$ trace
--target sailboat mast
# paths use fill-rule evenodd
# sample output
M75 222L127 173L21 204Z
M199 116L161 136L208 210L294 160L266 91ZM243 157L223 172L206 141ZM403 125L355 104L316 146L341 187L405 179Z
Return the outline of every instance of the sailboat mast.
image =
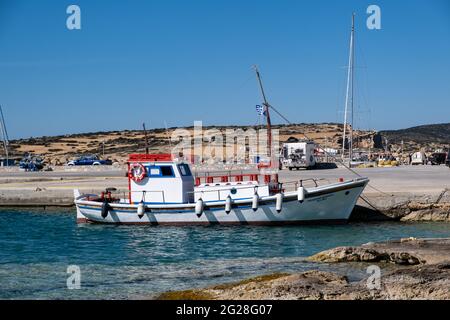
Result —
M351 112L351 121L352 125L350 133L349 150L349 157L351 162L352 153L353 117L353 73L354 51L354 22L355 12L352 15L352 24L350 40L350 45L348 66L347 81L346 93L344 115L343 135L342 148L342 159L346 158L345 157L345 146L347 133L348 111L349 100L351 99L352 103Z
M259 71L256 65L254 67L261 92L263 99L264 111L266 116L267 126L267 130L268 150L268 155L272 162L272 143L271 124L269 109L269 105L270 106L266 98L265 92L263 87L262 82Z
M0 125L1 129L0 132L2 136L2 140L4 145L4 149L6 158L6 164L8 167L9 163L9 153L8 151L9 139L7 131L3 113L2 107L0 104Z
M354 70L355 48L355 30L354 23L355 13L353 13L352 18L352 44L351 51L352 49L351 55L352 59L351 64L350 70L351 68L351 119L350 138L349 161L352 161L353 157L353 139L354 117Z

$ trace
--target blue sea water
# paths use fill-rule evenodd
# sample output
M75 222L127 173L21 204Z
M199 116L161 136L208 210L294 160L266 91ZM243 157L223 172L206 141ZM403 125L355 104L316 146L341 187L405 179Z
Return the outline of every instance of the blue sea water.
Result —
M351 223L346 225L326 226L254 227L249 226L235 227L163 227L141 226L76 225L74 211L42 211L21 209L21 210L0 210L0 299L118 299L151 297L163 291L184 289L240 280L247 277L280 271L291 272L313 269L331 269L357 278L363 276L363 271L348 265L329 265L306 262L304 258L322 250L343 245L357 245L371 241L379 241L404 237L450 237L450 225L445 223L400 223L396 222L370 223ZM69 290L66 283L68 276L67 269L70 264L79 266L81 273L81 289Z

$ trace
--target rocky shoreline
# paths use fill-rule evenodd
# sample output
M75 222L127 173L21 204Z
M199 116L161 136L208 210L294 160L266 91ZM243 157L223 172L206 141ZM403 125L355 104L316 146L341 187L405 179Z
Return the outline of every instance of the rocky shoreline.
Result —
M450 239L422 239L408 238L400 240L366 244L356 247L340 247L324 251L311 256L308 260L317 263L357 263L371 271L366 278L359 281L350 281L346 276L337 273L312 270L296 274L287 274L281 273L262 276L245 280L235 283L226 284L200 289L168 292L160 295L156 299L216 299L245 300L278 299L352 300L417 299L450 299ZM374 276L379 269L379 278Z

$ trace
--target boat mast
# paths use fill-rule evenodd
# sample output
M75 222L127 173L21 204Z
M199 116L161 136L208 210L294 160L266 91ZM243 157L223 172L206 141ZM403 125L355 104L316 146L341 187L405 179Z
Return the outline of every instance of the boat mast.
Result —
M345 149L346 135L347 125L348 111L349 99L351 102L351 123L349 145L349 164L352 158L353 149L352 151L353 145L353 102L354 92L353 88L354 72L354 30L355 32L354 24L355 12L352 15L352 24L350 40L349 61L348 66L347 81L346 96L345 100L344 123L343 133L342 152L342 159L346 158L345 157Z
M2 137L6 159L6 166L10 165L9 164L9 153L8 151L9 139L7 131L3 113L1 105L0 106L0 125L1 129L0 132Z
M268 155L270 159L271 164L272 162L272 140L271 127L271 123L269 109L270 106L266 98L265 92L263 87L262 82L259 71L256 65L255 64L254 68L263 99L263 103L267 124L267 130L268 150Z
M355 28L354 23L355 13L353 13L352 16L352 39L351 56L352 58L351 65L351 116L350 140L349 161L349 165L352 160L353 156L353 139L354 117L354 70L355 48Z

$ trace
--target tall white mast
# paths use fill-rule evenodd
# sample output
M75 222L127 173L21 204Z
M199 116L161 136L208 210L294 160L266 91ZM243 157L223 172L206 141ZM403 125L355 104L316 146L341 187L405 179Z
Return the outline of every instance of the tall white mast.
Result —
M9 139L6 127L2 109L1 104L0 107L0 133L2 137L6 159L6 165L8 165L9 159L8 144L9 146Z
M344 121L343 135L342 150L342 158L345 159L345 151L346 133L347 127L348 109L349 101L351 101L351 123L349 147L349 162L352 158L352 154L353 124L353 86L354 72L353 68L354 58L354 33L355 29L354 26L354 22L355 12L352 15L352 24L350 40L349 61L348 66L347 81L346 96L345 100Z

